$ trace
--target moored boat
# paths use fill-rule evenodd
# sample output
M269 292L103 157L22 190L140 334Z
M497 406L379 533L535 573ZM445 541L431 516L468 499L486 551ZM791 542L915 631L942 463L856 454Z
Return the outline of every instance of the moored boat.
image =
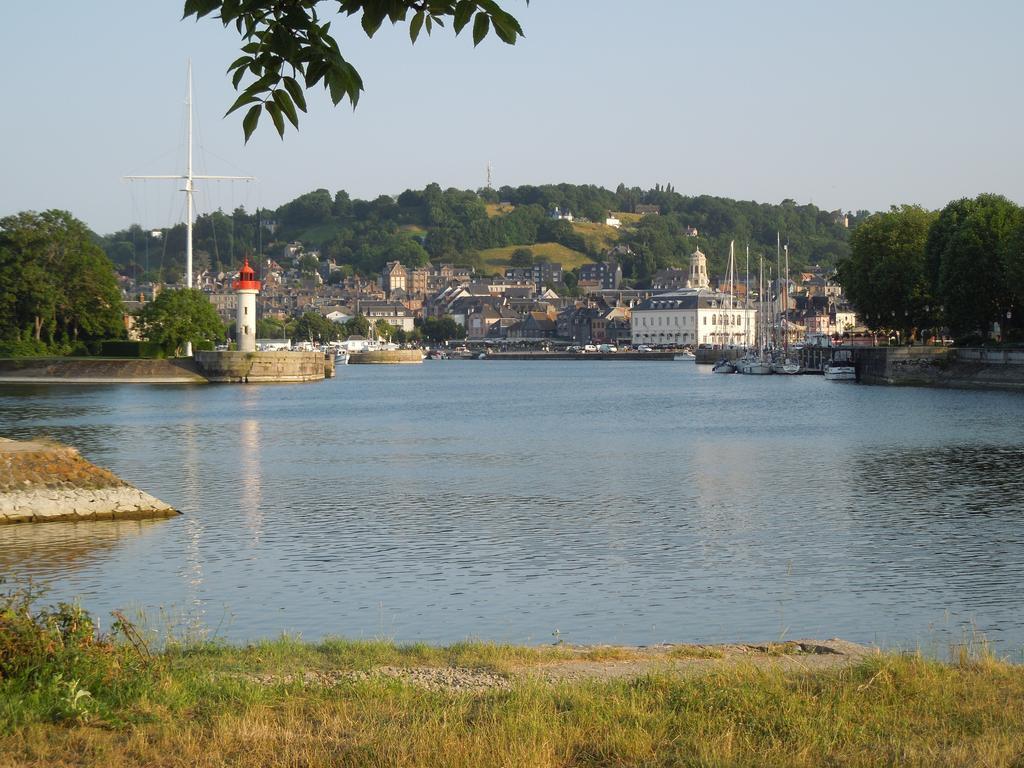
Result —
M856 370L852 362L844 361L828 361L823 367L823 374L825 379L831 381L856 381Z

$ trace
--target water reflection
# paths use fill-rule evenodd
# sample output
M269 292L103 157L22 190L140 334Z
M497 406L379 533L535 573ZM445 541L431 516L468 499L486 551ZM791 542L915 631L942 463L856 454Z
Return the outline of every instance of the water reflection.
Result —
M167 520L142 520L138 521L101 521L0 525L0 574L39 578L67 577L111 557L112 550L140 538L154 535Z

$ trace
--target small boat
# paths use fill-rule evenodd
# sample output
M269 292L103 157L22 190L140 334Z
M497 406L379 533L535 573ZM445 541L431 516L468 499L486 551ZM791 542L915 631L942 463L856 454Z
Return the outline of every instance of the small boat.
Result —
M741 359L737 362L737 369L739 374L754 375L769 375L773 373L773 368L771 364L761 356L748 356Z
M842 361L828 361L823 368L823 374L825 379L831 381L856 381L856 370L852 362Z
M771 365L772 373L781 374L793 375L801 373L802 368L797 362L790 360L777 361Z
M696 355L692 351L684 350L677 353L673 356L673 360L678 361L696 361Z
M342 349L338 349L335 353L334 359L335 365L344 365L348 364L349 360L349 353Z
M715 363L712 369L712 373L730 374L738 372L735 364L731 361L723 358Z

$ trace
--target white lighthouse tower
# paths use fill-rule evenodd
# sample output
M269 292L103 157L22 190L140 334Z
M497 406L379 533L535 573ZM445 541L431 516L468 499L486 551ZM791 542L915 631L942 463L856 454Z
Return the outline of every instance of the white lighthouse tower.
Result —
M255 273L245 257L243 266L240 271L238 279L234 281L233 286L237 296L236 335L238 352L256 352L256 295L260 292L261 282L255 279Z

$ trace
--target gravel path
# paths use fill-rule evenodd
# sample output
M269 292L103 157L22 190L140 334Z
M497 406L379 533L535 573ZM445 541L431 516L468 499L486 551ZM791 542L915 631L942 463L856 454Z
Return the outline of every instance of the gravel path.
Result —
M554 683L577 681L627 679L652 673L703 674L743 666L790 671L826 672L850 666L875 653L876 649L838 639L824 640L803 640L759 645L749 644L702 645L661 645L648 647L578 646L562 648L577 657L515 667L505 673L461 667L404 667L386 666L367 671L337 670L308 670L294 674L245 674L243 678L268 685L300 682L309 685L330 687L347 682L372 679L394 679L430 690L474 693L510 688L517 679ZM610 660L593 660L604 656Z

